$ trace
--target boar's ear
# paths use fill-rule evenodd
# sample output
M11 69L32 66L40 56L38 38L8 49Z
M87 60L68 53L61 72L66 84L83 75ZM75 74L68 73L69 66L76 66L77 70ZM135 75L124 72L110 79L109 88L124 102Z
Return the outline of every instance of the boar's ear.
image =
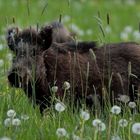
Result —
M44 50L45 49L46 50L47 49L51 46L52 42L52 26L46 26L42 28L39 33L39 45L40 43Z
M19 32L19 28L17 27L13 27L11 28L10 28L7 30L6 39L8 46L12 51L15 51L16 44L16 40L18 37Z

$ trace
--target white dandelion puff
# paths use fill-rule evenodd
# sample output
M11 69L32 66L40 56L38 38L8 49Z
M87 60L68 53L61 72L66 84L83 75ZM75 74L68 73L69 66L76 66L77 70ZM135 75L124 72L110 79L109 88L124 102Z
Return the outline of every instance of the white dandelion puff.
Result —
M21 114L21 119L25 121L29 119L29 116L25 114L23 114L22 116Z
M63 137L67 136L67 131L63 128L58 128L56 131L56 135L59 137Z
M2 59L0 59L0 66L1 68L4 64L4 60Z
M17 118L16 118L12 120L12 125L15 126L20 126L21 124L21 120Z
M120 119L119 122L119 126L122 127L126 127L128 125L128 121L125 119Z
M92 125L95 126L96 126L103 121L99 120L101 119L96 119L92 121Z
M136 41L140 41L140 32L137 30L133 32L133 37L135 40Z
M3 44L0 44L0 51L3 50L4 46Z
M80 140L82 139L78 136L74 134L72 138L72 140Z
M13 58L11 53L8 53L6 57L7 59L11 61L12 59Z
M84 111L82 110L80 115L82 119L86 121L89 120L90 116L91 115L87 112L89 111Z
M55 104L55 110L59 112L63 112L65 110L66 106L61 102L62 103L59 102Z
M63 18L63 22L69 22L70 20L70 16L69 15L65 15Z
M132 131L135 135L136 134L140 135L140 123L134 123L132 126Z
M130 97L127 95L119 95L119 96L118 100L124 103L126 103L130 101Z
M10 140L12 139L6 136L4 136L0 138L0 140Z
M70 88L70 83L66 81L65 81L63 85L63 88L67 90Z
M134 30L133 29L132 27L128 25L128 27L127 25L124 29L124 32L129 33L130 33Z
M90 29L86 30L86 32L87 35L92 35L93 33L94 32Z
M110 32L111 34L112 30L110 26L106 26L105 28L105 32L109 34Z
M102 123L98 123L98 126L97 124L96 128L98 131L103 131L107 128L106 127L105 123L101 122Z
M53 86L51 89L53 93L56 93L58 90L58 86Z
M128 34L129 33L123 32L120 33L120 38L125 41L127 41L129 37Z
M10 118L6 118L4 121L4 125L7 127L11 126L12 122L12 119Z
M11 118L13 118L17 115L16 114L15 110L11 109L7 111L7 116Z
M130 102L129 101L128 106L133 109L136 108L136 103L134 102Z
M111 108L111 112L114 114L120 114L121 110L121 108L119 106L115 105Z

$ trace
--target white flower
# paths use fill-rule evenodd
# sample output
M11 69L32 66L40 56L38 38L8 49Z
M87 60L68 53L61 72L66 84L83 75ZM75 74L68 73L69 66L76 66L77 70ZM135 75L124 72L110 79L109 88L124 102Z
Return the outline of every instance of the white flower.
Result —
M11 53L8 53L6 57L7 59L11 61L13 57Z
M62 103L59 102L55 104L55 110L59 112L63 112L65 110L66 106L61 102Z
M121 140L121 138L117 135L115 135L111 137L111 140Z
M127 0L126 2L127 4L132 6L135 5L135 0Z
M118 100L124 103L126 103L130 101L130 97L127 95L119 95L119 96Z
M53 86L51 89L53 93L56 93L58 91L58 87L57 86Z
M80 115L82 119L86 121L89 120L90 116L91 115L87 112L89 111L84 111L82 110Z
M21 121L17 118L16 118L12 120L12 124L13 126L17 126L21 125Z
M77 33L78 35L83 36L84 35L84 31L79 28L76 24L71 24L70 26L72 30L73 31Z
M69 15L65 15L63 18L63 22L69 22L70 20L70 16Z
M137 30L133 32L133 37L135 40L136 41L140 41L140 32Z
M109 33L108 34L112 32L111 27L110 26L106 26L105 31L107 32L105 33Z
M92 125L96 127L98 124L102 122L101 120L97 119L96 119L92 121Z
M73 137L73 139L71 140L80 140L82 139L78 136L74 134Z
M93 33L91 29L88 29L86 32L87 35L92 35Z
M6 136L4 136L0 138L0 140L10 140L12 139Z
M63 86L64 88L64 89L68 90L70 87L70 83L66 81L65 81Z
M0 51L3 50L4 47L3 44L0 44Z
M135 108L136 107L136 103L134 102L129 102L128 105L130 108Z
M122 40L127 41L128 39L128 33L124 32L121 32L120 37Z
M3 59L0 59L0 66L1 68L4 64L4 63Z
M119 114L121 112L121 108L119 106L115 105L111 108L111 112L114 114Z
M7 111L7 116L11 118L13 118L17 115L16 114L15 110L11 109Z
M29 119L29 116L25 114L23 114L22 116L21 114L21 119L26 121L27 120Z
M135 135L136 134L140 135L140 123L134 123L132 126L132 131Z
M119 122L119 126L122 127L126 127L128 125L128 121L125 119L120 119Z
M67 131L63 128L58 128L56 131L56 135L59 137L63 137L67 136Z
M105 124L102 122L100 123L98 123L98 125L96 127L97 130L100 131L104 131L106 128Z
M133 31L132 27L128 25L128 27L127 25L124 29L124 32L129 33L131 33Z
M6 118L4 121L4 125L7 127L11 126L12 122L12 119L10 118Z
M104 131L106 128L105 124L99 119L96 119L92 121L92 125L95 127L97 127L95 128L99 131Z

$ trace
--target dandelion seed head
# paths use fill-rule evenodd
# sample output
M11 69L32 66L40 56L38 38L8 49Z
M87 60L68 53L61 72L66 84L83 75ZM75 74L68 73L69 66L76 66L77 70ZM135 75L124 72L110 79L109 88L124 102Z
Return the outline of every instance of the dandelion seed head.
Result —
M96 119L92 121L92 125L95 126L96 126L103 121L99 120L101 119Z
M112 113L118 115L116 114L120 114L121 110L121 108L119 106L115 105L111 108L111 111Z
M0 138L0 140L10 140L12 139L6 136L4 136Z
M110 26L106 26L105 29L106 33L108 33L108 34L112 32L112 30Z
M89 120L90 116L91 115L87 112L89 111L84 111L82 110L80 115L82 119L86 121Z
M63 18L63 22L69 22L70 20L70 16L69 15L65 15Z
M0 44L0 51L3 50L4 46L3 44Z
M125 119L120 119L119 122L119 126L122 127L126 127L128 125L128 121Z
M66 81L65 80L63 87L64 89L68 90L70 87L70 83Z
M1 68L4 64L4 60L2 59L0 59L0 66Z
M118 100L124 103L126 103L130 101L130 97L127 95L119 95L119 96Z
M128 105L130 108L136 108L136 103L134 102L129 102Z
M140 41L140 32L137 30L133 32L133 37L135 40L136 41Z
M17 118L16 118L12 120L12 125L15 126L20 126L21 124L21 120Z
M7 127L11 126L12 122L11 118L6 118L4 121L4 125Z
M140 135L140 123L134 123L132 126L132 131L135 135L136 134Z
M94 32L90 29L89 28L86 32L87 35L92 35L93 33Z
M63 112L65 110L66 106L61 102L62 103L59 102L55 104L55 110L59 112Z
M23 114L22 116L21 114L21 119L25 121L29 119L29 116L25 114Z
M71 140L80 140L82 139L78 136L74 134L72 138L74 138Z
M98 123L96 127L97 130L99 131L103 131L107 128L106 127L105 123L101 122L102 123Z
M63 128L58 128L56 131L56 135L59 137L63 137L67 136L67 131Z
M130 25L126 26L124 29L124 32L129 33L131 33L133 30L132 26L128 26Z
M56 93L58 90L58 86L53 86L51 89L53 93Z
M7 116L11 118L15 117L16 115L16 114L15 110L11 109L7 111Z
M127 41L129 37L128 34L129 33L123 32L120 33L120 37L123 41Z

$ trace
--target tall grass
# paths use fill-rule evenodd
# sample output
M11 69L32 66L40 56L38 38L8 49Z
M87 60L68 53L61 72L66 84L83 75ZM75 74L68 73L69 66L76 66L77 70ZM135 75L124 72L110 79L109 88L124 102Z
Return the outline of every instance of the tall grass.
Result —
M4 37L7 28L10 24L14 24L14 26L27 27L39 25L40 26L48 22L55 20L59 20L59 16L62 15L61 21L71 30L74 30L77 34L79 40L96 40L102 43L125 41L140 41L139 34L135 32L139 29L139 19L140 15L139 13L140 9L139 2L133 5L126 2L128 1L119 1L106 0L108 1L100 0L101 1L95 0L96 1L88 0L89 1L81 0L61 0L63 1L53 0L28 1L13 0L15 1L7 0L4 1L0 0L0 11L1 15L0 30L1 35L0 38L0 83L0 138L6 136L13 140L27 140L31 139L40 140L55 140L59 139L90 140L120 140L118 139L127 140L140 140L140 135L135 134L132 130L132 125L137 122L140 122L140 117L136 109L132 109L127 103L121 103L120 107L125 112L116 114L111 110L111 106L107 101L104 112L96 113L95 114L86 110L89 109L84 106L79 109L74 108L69 105L68 101L64 99L65 111L60 112L55 109L55 105L53 105L44 112L44 117L40 114L38 106L33 107L21 89L11 88L8 83L6 75L11 64L11 52L7 49ZM7 128L4 122L7 117L7 111L11 109L16 110L16 116L22 123L18 126L10 124ZM63 129L59 135L56 133L58 128L63 128L67 131L62 138L60 135L64 133ZM75 75L70 67L70 72L72 76L71 83L74 88L75 81L73 81ZM126 119L128 123L126 127L123 123L119 123L120 119ZM131 33L126 32L125 27L129 25L132 29ZM102 122L95 126L92 121L98 119ZM94 52L90 51L94 61L97 61ZM88 85L88 80L89 68L87 63L87 83ZM125 33L127 37L121 37L121 32ZM101 123L105 124L106 127L103 131ZM111 78L111 72L110 74L110 82L108 86L110 88ZM84 96L84 90L86 94L86 88L82 90ZM64 91L67 97L67 90ZM104 88L102 92L106 92ZM89 118L86 117L90 114ZM139 105L139 100L137 104ZM72 92L74 92L73 88ZM138 133L140 133L138 129Z

